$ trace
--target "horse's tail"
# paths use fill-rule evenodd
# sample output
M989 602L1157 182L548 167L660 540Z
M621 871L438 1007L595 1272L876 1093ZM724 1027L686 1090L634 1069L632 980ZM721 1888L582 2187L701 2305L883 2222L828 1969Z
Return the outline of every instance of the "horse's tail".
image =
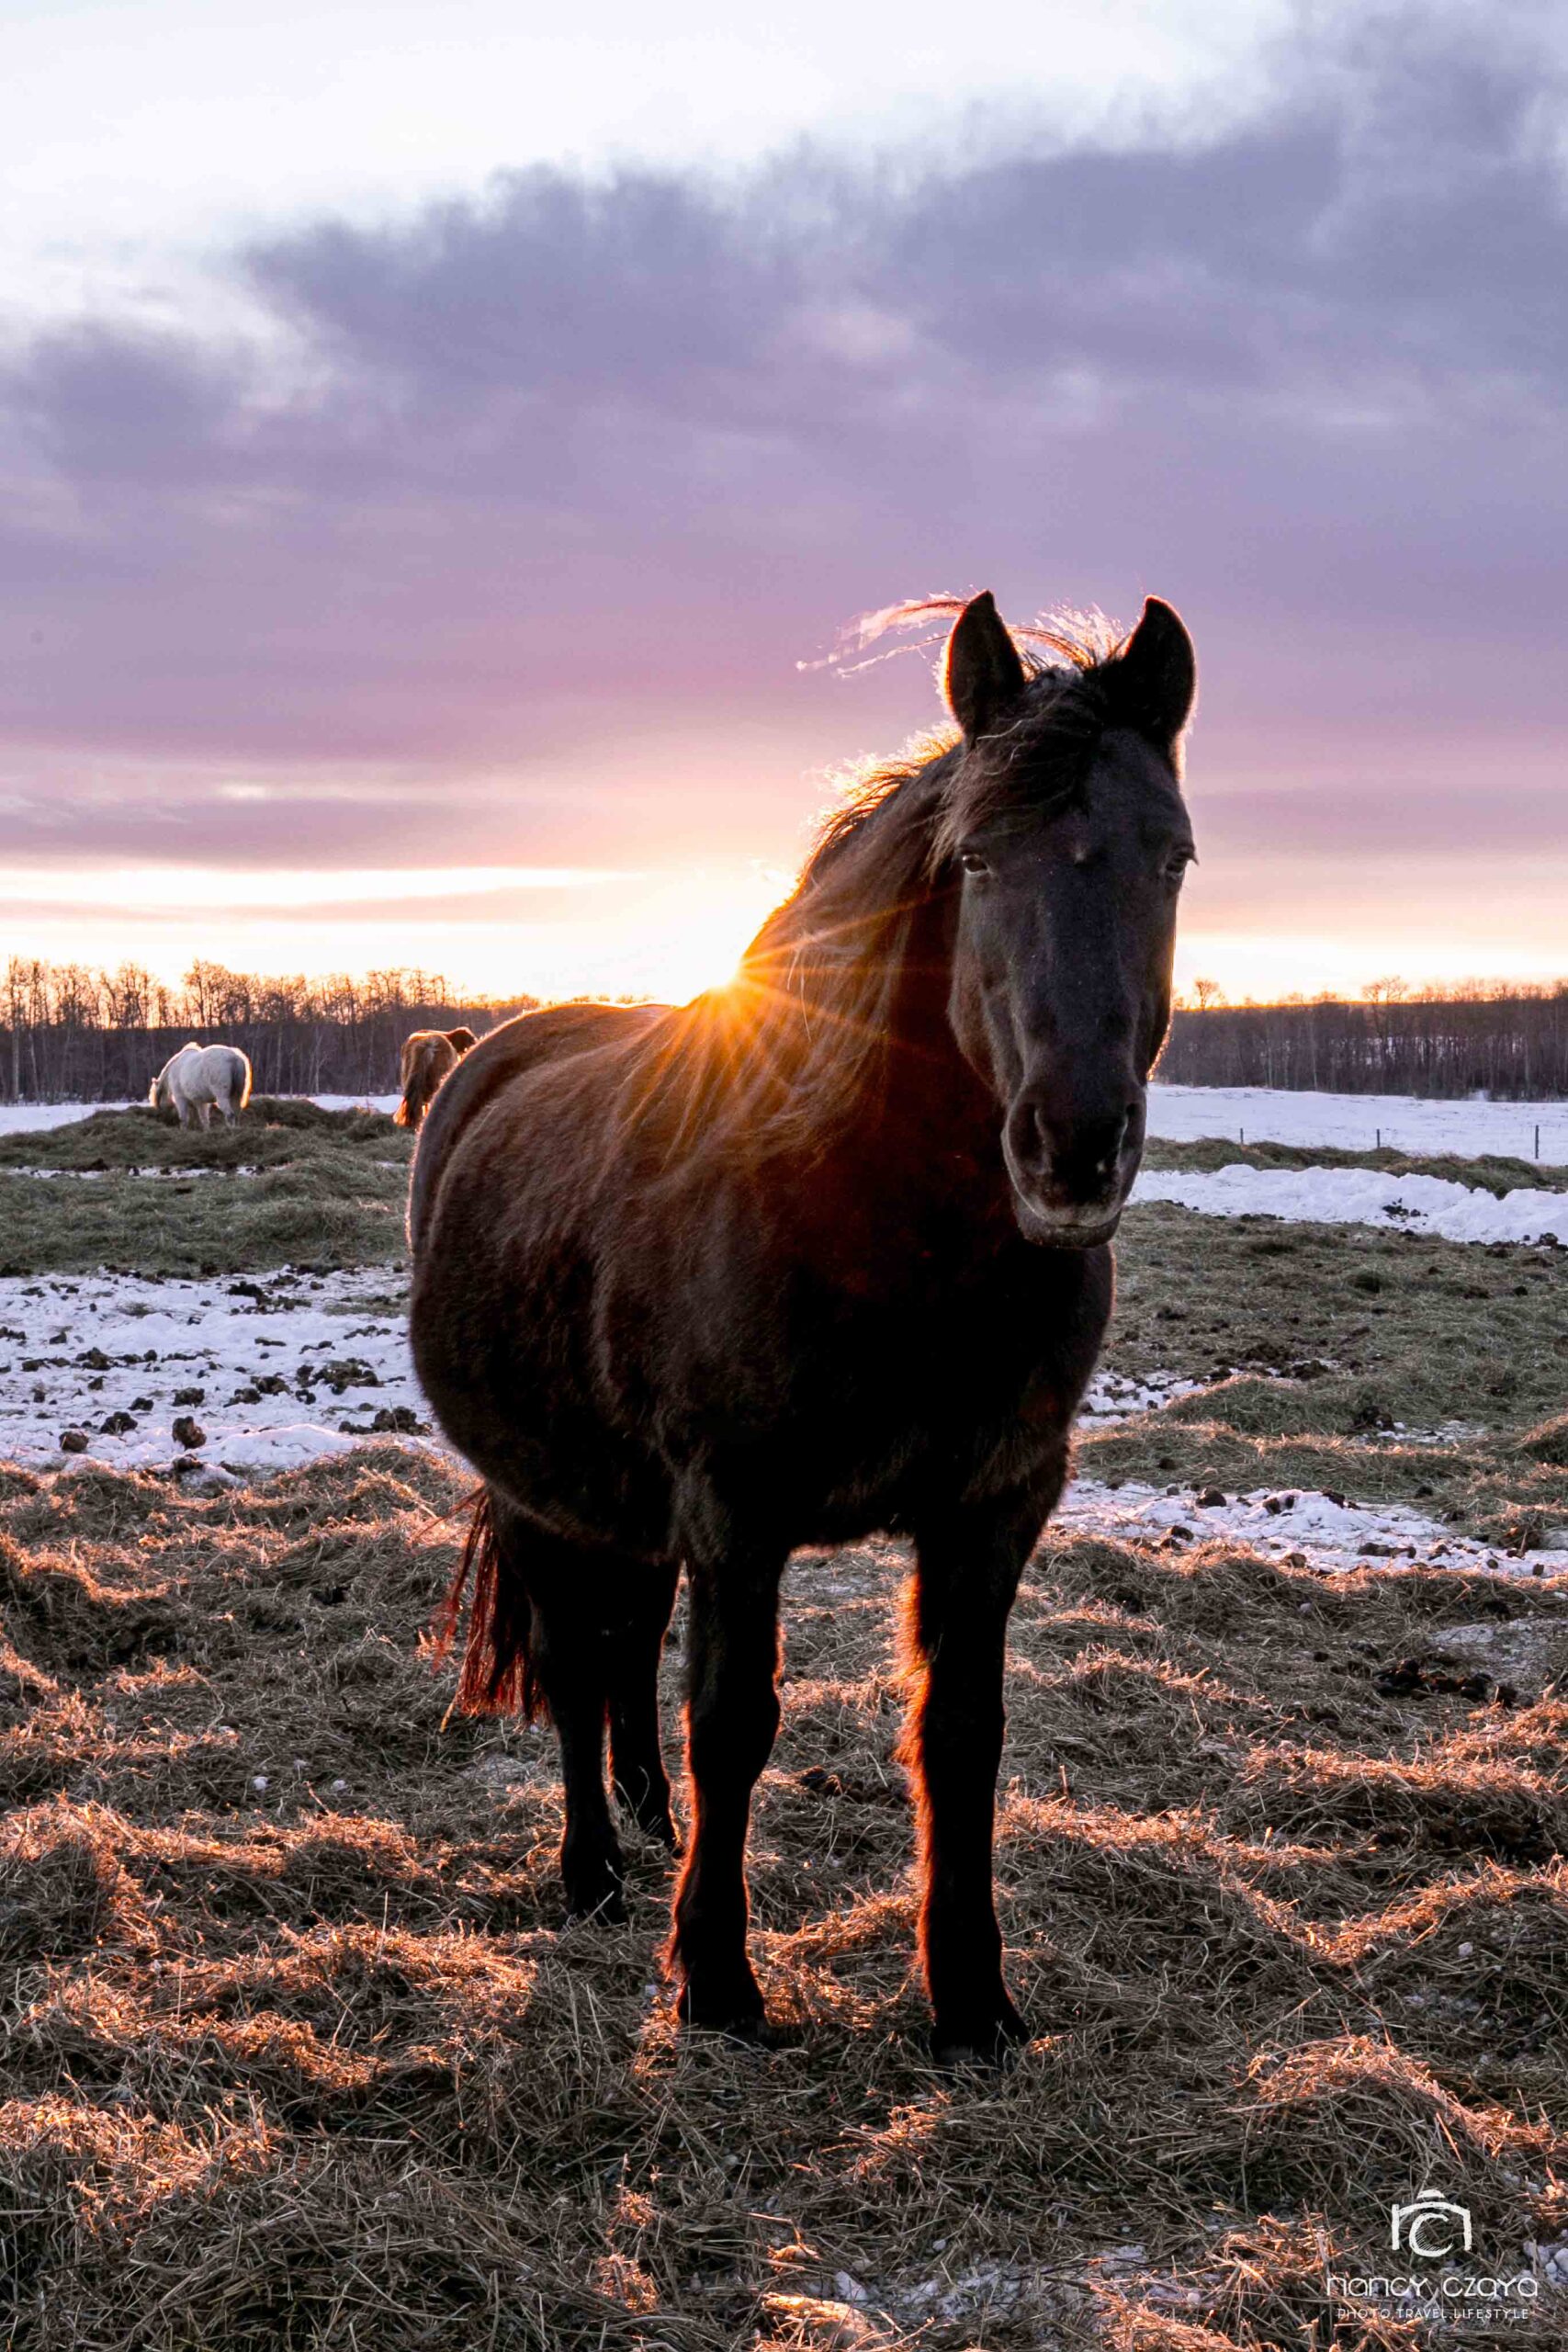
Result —
M251 1098L254 1073L250 1059L241 1049L232 1049L240 1069L241 1081L238 1102L233 1104L234 1114L243 1111L248 1104Z
M423 1051L424 1032L416 1032L404 1041L400 1057L401 1098L393 1114L394 1124L405 1128L419 1128L426 1104L426 1097L423 1082Z
M479 1714L517 1712L528 1722L547 1719L548 1711L531 1644L533 1611L517 1547L502 1544L491 1490L484 1487L476 1498L463 1553L435 1627L436 1657L444 1657L454 1642L466 1588L472 1574L473 1588L462 1667L454 1703L460 1712Z

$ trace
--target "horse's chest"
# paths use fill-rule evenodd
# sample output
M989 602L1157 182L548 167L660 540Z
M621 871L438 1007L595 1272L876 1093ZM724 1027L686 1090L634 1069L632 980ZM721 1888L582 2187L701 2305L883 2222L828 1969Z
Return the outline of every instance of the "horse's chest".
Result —
M1048 1286L1025 1284L1023 1296L989 1291L976 1297L932 1298L921 1312L862 1312L803 1355L783 1385L790 1401L780 1420L792 1479L819 1493L827 1524L899 1523L928 1494L1026 1478L1039 1461L1060 1449L1094 1360L1104 1318L1076 1281L1066 1297L1051 1295Z

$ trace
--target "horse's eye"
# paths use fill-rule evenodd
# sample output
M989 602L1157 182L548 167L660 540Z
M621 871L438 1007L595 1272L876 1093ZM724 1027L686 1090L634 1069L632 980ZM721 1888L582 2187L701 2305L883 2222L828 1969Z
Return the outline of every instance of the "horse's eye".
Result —
M1183 880L1189 865L1196 862L1194 852L1184 849L1171 854L1165 867L1166 877L1173 885L1179 886Z
M982 876L987 875L991 870L986 858L978 852L972 850L962 850L959 854L959 864L964 873L973 876Z

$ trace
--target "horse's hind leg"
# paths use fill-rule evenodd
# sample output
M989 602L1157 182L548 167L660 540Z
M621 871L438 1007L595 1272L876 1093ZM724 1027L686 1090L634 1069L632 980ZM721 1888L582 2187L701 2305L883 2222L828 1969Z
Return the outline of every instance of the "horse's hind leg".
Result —
M551 1534L491 1496L499 1575L527 1593L529 1621L527 1644L529 1674L557 1726L566 1807L559 1868L570 1915L615 1921L624 1917L624 1862L613 1826L604 1784L604 1752L611 1647L605 1620L618 1564Z
M657 1673L664 1637L674 1603L678 1569L638 1566L626 1570L626 1603L611 1649L609 1664L609 1717L613 1785L617 1797L641 1828L673 1849L676 1839L671 1806L671 1790L660 1746Z
M562 1784L567 1794L567 1826L562 1836L562 1884L573 1919L624 1919L623 1883L626 1872L604 1791L604 1712L609 1696L609 1646L604 1636L602 1565L589 1553L550 1542L550 1565L541 1561L537 1537L529 1541L529 1596L534 1603L534 1668L562 1745Z

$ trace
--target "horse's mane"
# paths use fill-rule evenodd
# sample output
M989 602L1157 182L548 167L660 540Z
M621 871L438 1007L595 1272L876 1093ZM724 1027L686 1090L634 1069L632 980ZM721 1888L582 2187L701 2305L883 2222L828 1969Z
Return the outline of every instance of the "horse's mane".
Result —
M1017 631L1029 684L1013 724L986 739L984 758L964 758L957 730L946 728L915 741L898 758L861 774L823 825L793 893L761 925L732 981L672 1011L637 1041L622 1101L632 1125L653 1143L655 1166L671 1171L703 1153L729 1149L754 1162L785 1151L818 1156L841 1133L857 1108L881 1092L895 1040L894 1013L920 911L953 886L956 848L976 825L1069 801L1084 784L1101 729L1111 722L1108 691L1119 648L1105 625L1071 616ZM931 598L871 616L861 637L891 624L963 609L959 599Z

